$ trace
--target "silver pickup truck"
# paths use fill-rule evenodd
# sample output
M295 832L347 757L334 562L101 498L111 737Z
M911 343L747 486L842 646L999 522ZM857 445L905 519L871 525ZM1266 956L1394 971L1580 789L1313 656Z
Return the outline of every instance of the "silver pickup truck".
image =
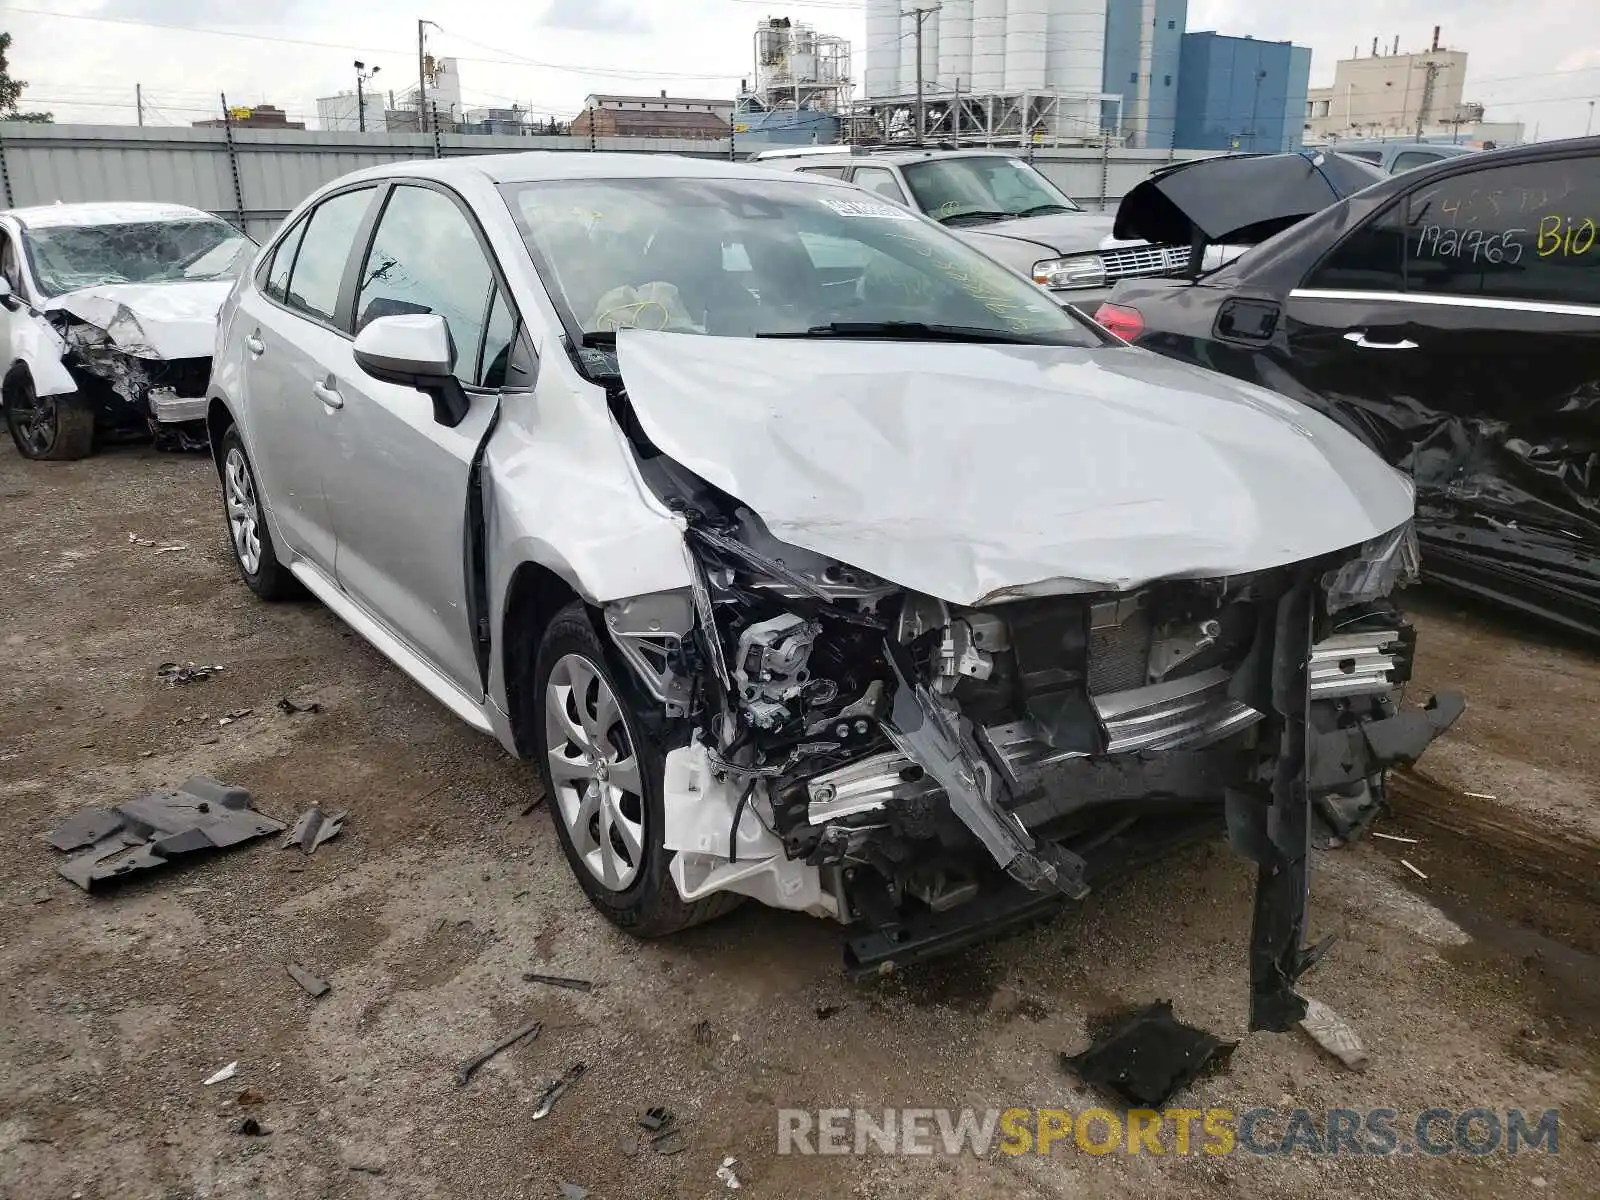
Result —
M928 216L994 259L1031 278L1062 304L1075 304L1090 314L1123 279L1180 274L1189 263L1188 246L1157 246L1141 240L1119 240L1112 235L1113 215L1086 212L1016 151L908 149L869 151L847 145L759 152L752 158L758 165L839 177Z

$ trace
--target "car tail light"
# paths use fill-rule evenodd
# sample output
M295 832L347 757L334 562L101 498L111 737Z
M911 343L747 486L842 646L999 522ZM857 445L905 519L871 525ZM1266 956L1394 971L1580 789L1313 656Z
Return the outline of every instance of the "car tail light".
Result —
M1094 319L1105 329L1125 341L1133 342L1141 335L1145 327L1142 314L1135 308L1104 302L1096 311Z

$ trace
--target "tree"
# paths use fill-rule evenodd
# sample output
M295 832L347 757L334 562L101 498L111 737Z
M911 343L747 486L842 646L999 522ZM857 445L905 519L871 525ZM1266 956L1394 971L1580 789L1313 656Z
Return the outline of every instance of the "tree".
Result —
M10 32L0 32L0 120L46 123L53 123L53 114L46 112L23 112L18 110L18 101L27 85L26 81L12 79L9 73L8 53L12 39Z

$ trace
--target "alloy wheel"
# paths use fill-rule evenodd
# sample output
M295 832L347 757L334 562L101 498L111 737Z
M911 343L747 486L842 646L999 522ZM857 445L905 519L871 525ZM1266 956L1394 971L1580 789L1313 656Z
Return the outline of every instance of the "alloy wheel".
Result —
M11 401L11 418L18 436L26 445L30 454L36 458L47 454L54 444L57 427L57 406L53 397L38 397L31 380L24 380L18 388Z
M225 500L231 535L235 552L246 573L252 576L257 574L261 565L260 514L251 473L243 452L237 448L231 448L225 460Z
M545 698L546 745L555 804L575 850L594 877L610 891L624 891L635 882L643 864L645 842L644 807L639 760L621 706L600 670L581 654L567 654L556 663L547 683Z

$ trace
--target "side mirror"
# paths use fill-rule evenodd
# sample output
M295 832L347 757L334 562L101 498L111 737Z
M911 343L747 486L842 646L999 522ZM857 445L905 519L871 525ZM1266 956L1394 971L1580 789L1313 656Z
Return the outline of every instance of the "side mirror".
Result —
M452 371L455 354L449 327L445 319L437 314L408 314L377 317L364 326L356 337L353 349L355 360L366 374L380 381L413 388L431 396L435 421L450 428L460 424L469 408L467 396Z
M4 276L0 276L0 305L9 310L14 310L17 303L8 280Z

